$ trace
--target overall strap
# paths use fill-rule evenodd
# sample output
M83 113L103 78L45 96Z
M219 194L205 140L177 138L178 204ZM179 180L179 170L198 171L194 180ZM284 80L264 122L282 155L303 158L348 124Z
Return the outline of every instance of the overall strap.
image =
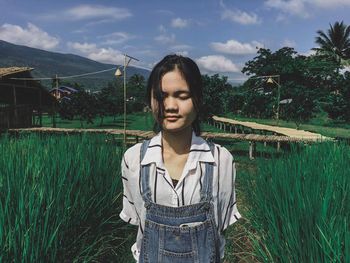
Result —
M213 163L210 163L206 162L205 165L205 174L203 184L200 195L201 195L201 201L211 201L212 199L212 194L213 174ZM215 145L215 144L211 142L207 142L210 148L212 154L214 157Z
M144 140L141 146L140 155L140 170L141 190L141 194L146 206L150 201L151 203L151 191L149 185L149 174L150 166L149 164L145 165L141 165L141 162L145 155L150 142L150 140Z

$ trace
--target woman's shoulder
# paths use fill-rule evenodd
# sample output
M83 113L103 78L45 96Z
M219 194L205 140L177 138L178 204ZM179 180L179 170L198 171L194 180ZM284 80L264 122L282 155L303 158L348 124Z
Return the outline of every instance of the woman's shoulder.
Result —
M214 143L215 147L215 157L221 161L233 161L233 157L229 150L226 147L216 143Z
M134 170L139 165L140 161L140 152L142 143L138 143L134 145L126 150L124 154L124 159L127 164L129 168L129 169Z

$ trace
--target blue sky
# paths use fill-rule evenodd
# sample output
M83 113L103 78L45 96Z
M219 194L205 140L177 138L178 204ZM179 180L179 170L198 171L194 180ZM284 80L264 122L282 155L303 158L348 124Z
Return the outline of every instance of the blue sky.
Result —
M310 49L316 46L314 42L317 29L325 31L336 21L344 21L345 24L350 25L350 0L227 0L147 1L136 0L116 1L83 1L13 0L0 0L0 39L17 44L25 45L46 50L80 55L97 61L114 64L123 64L123 53L140 59L138 63L132 62L133 66L150 68L165 55L169 53L179 53L190 57L196 61L203 73L213 74L217 73L228 76L232 81L239 81L247 77L240 72L245 63L256 55L256 47L265 47L274 51L284 46L294 47L300 54L310 54Z

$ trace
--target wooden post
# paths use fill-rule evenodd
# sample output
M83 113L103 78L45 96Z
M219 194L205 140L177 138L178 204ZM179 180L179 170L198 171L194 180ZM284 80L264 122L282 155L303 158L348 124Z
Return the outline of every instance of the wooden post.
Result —
M280 150L280 141L278 141L277 144L277 152L281 151Z
M254 144L256 144L252 141L249 141L249 159L252 160L254 159L254 155L253 157L254 151Z
M237 134L237 127L238 126L234 125L235 134Z
M39 109L39 124L41 128L42 126L42 92L40 88L39 89L39 98L40 102Z
M16 127L17 128L18 117L17 110L17 105L16 90L15 85L13 85L13 100L14 110L14 114L13 127Z

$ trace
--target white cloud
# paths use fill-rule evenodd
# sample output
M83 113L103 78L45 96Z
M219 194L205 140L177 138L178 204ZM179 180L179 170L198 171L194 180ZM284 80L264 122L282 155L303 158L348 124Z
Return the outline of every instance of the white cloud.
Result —
M232 39L233 40L228 40L226 43L216 42L211 43L211 46L215 51L228 54L237 55L255 54L257 50L257 48L259 48L263 47L263 44L258 42L259 41L253 41L250 43L240 43L239 41Z
M346 6L350 6L350 1L348 0L303 0L306 2L310 3L311 5L315 5L321 8L336 8Z
M60 41L57 37L50 36L48 33L42 30L33 24L32 23L28 23L26 28L17 25L9 24L3 24L0 28L0 39L16 44L25 45L31 47L49 50L55 49L58 45Z
M326 9L335 9L347 6L350 6L350 0L268 0L264 3L268 8L273 8L282 12L289 15L305 18L309 18L312 12L315 8ZM277 19L280 21L285 17L279 14Z
M235 65L232 61L228 59L223 56L215 55L210 55L208 56L204 56L197 59L196 60L196 61L201 68L208 71L213 72L227 72L225 73L232 72L240 72L240 70L237 65Z
M188 51L176 51L175 54L186 57L190 54L189 53Z
M301 17L306 18L310 16L309 12L307 12L305 5L305 0L286 0L288 1L282 0L268 0L265 2L265 6L279 10L287 14L288 14Z
M226 19L231 21L234 22L244 25L256 24L260 24L261 22L261 20L259 19L257 14L253 13L249 13L242 11L238 9L235 10L225 9L221 15L222 19Z
M291 47L295 48L297 45L295 41L293 40L285 39L282 44L283 47Z
M175 28L183 28L187 27L189 23L188 20L179 18L176 18L171 21L171 26Z
M90 43L69 42L67 46L80 53L90 59L104 63L119 64L123 64L124 62L124 55L119 51L115 49L111 48L99 48L96 44Z
M100 18L106 19L121 20L125 19L132 16L131 12L127 9L126 8L108 7L100 5L80 5L69 9L64 12L66 16L71 18L73 20L82 20Z
M159 24L158 29L161 33L166 33L167 30L166 30L165 26L161 25L160 26Z
M305 52L301 52L298 54L305 56L311 56L316 54L316 51L311 49Z
M123 43L131 39L135 38L135 36L125 32L115 32L105 35L97 37L105 40L104 41L102 44L107 45L111 45Z
M160 35L156 37L155 38L156 41L162 44L170 44L174 43L176 38L174 34L169 35L163 34Z

